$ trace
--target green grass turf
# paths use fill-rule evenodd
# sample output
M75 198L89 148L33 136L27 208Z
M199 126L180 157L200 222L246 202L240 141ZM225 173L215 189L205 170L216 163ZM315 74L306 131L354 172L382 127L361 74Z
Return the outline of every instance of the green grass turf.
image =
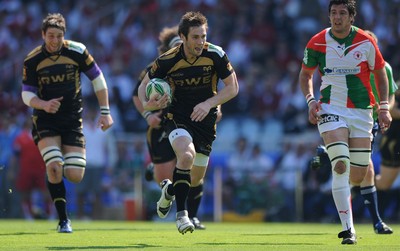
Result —
M32 222L21 220L0 220L0 250L17 250L21 251L30 250L136 250L140 249L149 250L201 250L205 251L218 250L308 250L370 250L379 251L400 250L400 225L392 225L395 234L389 235L378 235L374 233L370 224L356 224L358 239L358 245L341 245L337 235L341 228L339 224L272 223L219 223L205 222L207 229L203 231L199 230L183 235L178 232L173 222L82 221L72 220L73 234L60 234L55 231L56 221L37 220Z

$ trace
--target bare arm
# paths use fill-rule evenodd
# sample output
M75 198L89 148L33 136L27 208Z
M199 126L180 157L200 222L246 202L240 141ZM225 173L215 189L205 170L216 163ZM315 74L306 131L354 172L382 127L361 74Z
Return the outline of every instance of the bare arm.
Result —
M237 77L234 71L230 76L222 80L225 86L214 96L201 103L197 104L193 109L191 116L192 121L202 121L208 114L211 108L216 107L228 101L233 98L238 94L239 88Z
M109 106L108 93L108 89L102 89L95 92L98 102L98 103L100 107L101 115L99 118L97 125L104 131L105 131L110 128L113 124L113 120L110 113Z
M145 93L145 88L147 84L150 80L147 72L146 74L142 80L139 86L138 91L138 97L142 104L141 106L143 110L145 110L144 107L145 102L147 101Z
M147 122L149 126L155 128L159 128L161 120L160 116L161 112L153 113L154 112L144 110L143 105L138 96L133 96L132 99L135 106L137 110L144 118Z
M320 117L317 112L321 110L321 108L320 104L316 101L314 97L313 86L313 78L314 70L311 70L302 68L299 75L300 86L303 93L307 101L307 102L309 109L309 122L314 125L317 124L318 120Z
M391 115L389 111L389 89L387 76L385 68L381 68L373 71L380 98L380 104L379 106L380 108L378 112L378 118L380 127L382 131L385 131L388 127L389 129L392 119Z
M389 100L389 87L388 80L385 68L381 68L383 69L379 69L372 72L375 76L376 85L379 93L380 102L390 101Z
M140 84L138 91L138 96L142 104L143 111L147 111L160 110L166 108L169 102L169 99L168 94L164 94L161 98L157 99L156 96L149 100L146 97L146 86L150 79L147 72Z
M47 112L48 113L52 113L52 114L56 113L59 109L61 105L61 100L62 102L63 97L52 99L48 101L43 100L36 96L32 98L29 103L29 106L34 108L38 110L43 110Z

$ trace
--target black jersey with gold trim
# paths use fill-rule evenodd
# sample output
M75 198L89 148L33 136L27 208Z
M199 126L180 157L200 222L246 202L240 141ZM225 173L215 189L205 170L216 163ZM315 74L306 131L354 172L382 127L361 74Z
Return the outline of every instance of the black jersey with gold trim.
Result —
M198 57L193 62L189 62L184 56L183 45L173 48L160 56L155 62L149 72L150 79L155 78L167 79L173 92L173 99L168 111L173 114L186 117L190 117L194 106L217 94L217 87L219 79L224 79L231 75L234 71L226 54L221 47L215 45L207 42L204 47L202 54ZM215 113L217 108L213 108L209 113Z
M92 80L100 74L100 70L84 45L75 41L65 40L63 45L59 52L51 54L46 51L45 45L39 46L32 50L24 60L23 77L23 81L24 89L35 91L39 98L45 100L49 100L54 98L63 97L59 111L55 114L48 114L42 110L34 110L34 115L45 116L64 116L73 117L80 116L82 111L81 75L82 71Z
M133 91L133 96L138 96L138 90L141 83L143 79L149 70L150 70L153 63L153 62L149 64L148 64L145 69L142 70L137 81L137 83Z

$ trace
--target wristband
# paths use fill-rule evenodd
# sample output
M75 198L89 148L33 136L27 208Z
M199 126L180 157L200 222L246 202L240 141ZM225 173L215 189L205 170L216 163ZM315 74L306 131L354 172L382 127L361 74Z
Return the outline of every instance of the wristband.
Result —
M110 115L110 110L109 106L100 106L100 111L101 115Z
M388 111L389 109L389 105L387 104L381 104L379 108L381 112L382 111Z
M388 111L389 109L389 102L387 101L381 101L379 107L380 111Z
M142 115L147 121L147 118L153 113L150 111L144 111L143 113L142 111Z
M307 105L310 106L310 103L313 101L315 101L315 99L312 94L308 94L306 95Z

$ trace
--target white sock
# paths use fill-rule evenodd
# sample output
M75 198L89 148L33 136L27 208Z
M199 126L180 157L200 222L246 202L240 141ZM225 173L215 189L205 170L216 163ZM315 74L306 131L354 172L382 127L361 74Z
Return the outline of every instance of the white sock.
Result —
M339 175L334 172L333 171L332 192L333 198L340 218L343 230L351 229L354 234L355 232L353 221L352 211L351 204L351 198L350 187L348 181L349 180L348 173L346 173Z

